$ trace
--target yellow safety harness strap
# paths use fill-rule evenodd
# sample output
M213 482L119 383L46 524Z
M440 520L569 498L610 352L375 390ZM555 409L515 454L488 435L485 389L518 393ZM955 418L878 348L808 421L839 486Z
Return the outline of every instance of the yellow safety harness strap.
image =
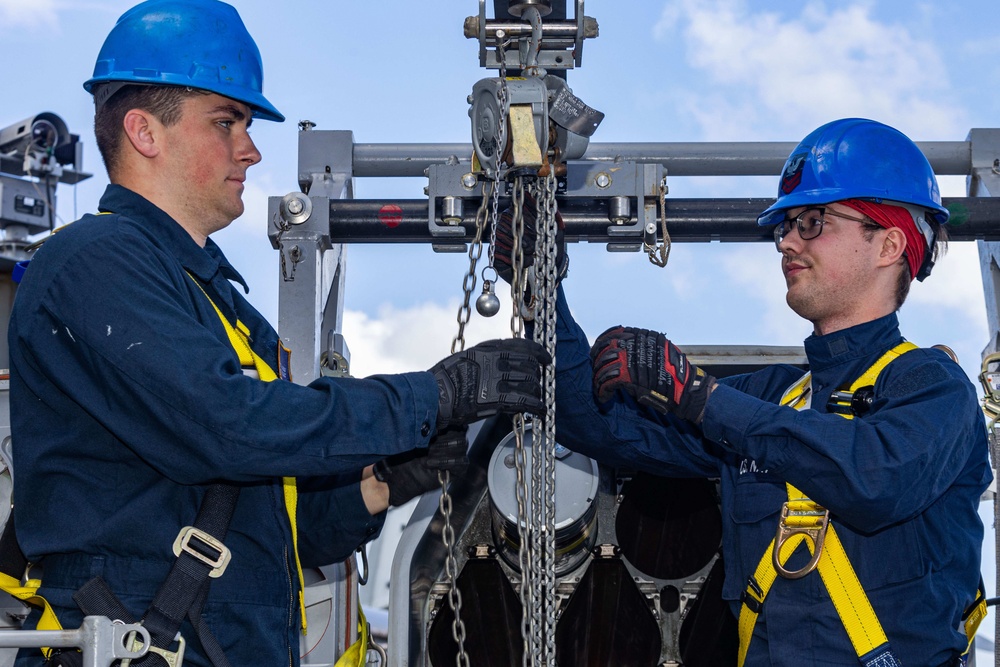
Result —
M0 589L12 596L22 601L43 609L36 627L37 630L63 630L62 626L51 606L45 598L36 593L41 584L41 579L30 579L23 584L17 579L5 573L0 573ZM42 651L46 658L50 657L52 649L45 646Z
M968 641L962 656L966 656L972 649L977 631L979 626L988 613L988 609L985 591L985 586L980 578L980 583L976 598L963 615L964 630Z
M369 626L363 612L361 605L359 603L358 608L358 640L350 646L336 662L333 667L364 667L367 663L367 656L369 640Z
M776 537L765 551L742 597L742 605L738 621L739 643L738 665L744 664L755 624L778 571L775 565L783 566L803 541L816 562L819 573L860 662L865 665L893 666L899 664L889 645L888 640L845 552L833 524L827 523L820 528L817 522L827 513L792 485L786 483L788 500L782 515L783 526L779 525L778 535L783 536L782 527L791 527L775 554ZM851 385L850 392L874 384L880 372L894 359L917 346L909 342L904 342L885 353ZM784 393L780 404L802 410L812 374L807 373ZM805 568L791 575L805 576L812 568Z
M196 278L189 273L189 276L210 302L224 327L231 345L238 355L242 368L254 368L259 379L264 382L270 382L279 379L277 374L266 361L255 352L250 344L249 328L237 318L236 327L230 323ZM295 565L300 586L298 597L303 635L307 633L307 620L304 593L304 578L298 550L298 541L296 516L297 504L297 486L295 477L283 477L283 494L287 513L290 521Z

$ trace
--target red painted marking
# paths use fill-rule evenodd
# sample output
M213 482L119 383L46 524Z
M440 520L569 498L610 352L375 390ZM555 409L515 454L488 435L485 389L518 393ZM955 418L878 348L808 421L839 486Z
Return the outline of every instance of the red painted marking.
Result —
M403 210L397 205L384 205L377 214L379 219L382 224L391 229L397 227L402 222L403 216Z

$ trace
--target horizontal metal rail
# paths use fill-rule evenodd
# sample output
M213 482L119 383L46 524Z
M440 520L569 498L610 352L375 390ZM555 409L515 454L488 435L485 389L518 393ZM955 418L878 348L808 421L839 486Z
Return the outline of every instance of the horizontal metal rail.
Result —
M452 243L470 241L474 235L476 199L467 200L461 224L466 234L444 238L432 236L428 226L428 200L334 200L330 202L330 236L333 243ZM665 202L668 231L673 241L772 242L772 229L757 227L756 217L773 203L772 199L747 198L735 199L669 199ZM568 198L564 200L557 198L568 241L621 243L638 242L641 238L608 233L615 226L609 221L607 200ZM1000 198L963 198L944 198L944 203L952 212L952 221L948 226L949 238L954 241L1000 241ZM509 200L500 199L500 209L504 208Z
M793 142L671 142L665 143L629 142L623 143L591 143L582 161L612 161L618 158L634 162L663 164L669 176L778 176L790 152L798 145ZM366 143L353 145L353 176L358 177L420 177L429 166L454 160L470 162L473 145L465 143ZM917 142L938 175L969 175L972 170L972 150L970 141L939 141L935 142Z

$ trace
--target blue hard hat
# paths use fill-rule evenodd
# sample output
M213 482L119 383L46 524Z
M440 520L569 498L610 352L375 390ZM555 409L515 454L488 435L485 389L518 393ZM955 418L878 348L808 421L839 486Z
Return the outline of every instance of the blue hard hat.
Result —
M216 0L147 0L130 9L122 15L106 39L96 62L93 77L82 85L90 93L96 85L114 82L159 85L179 85L212 92L249 105L255 118L282 122L285 118L262 94L262 65L260 52L234 7Z
M762 226L777 224L785 217L784 211L797 207L819 205L850 199L904 203L930 211L937 222L943 225L948 222L949 212L942 205L938 185L931 165L916 144L899 131L876 121L856 118L849 118L830 122L813 131L792 151L783 168L776 202L758 217L758 224Z

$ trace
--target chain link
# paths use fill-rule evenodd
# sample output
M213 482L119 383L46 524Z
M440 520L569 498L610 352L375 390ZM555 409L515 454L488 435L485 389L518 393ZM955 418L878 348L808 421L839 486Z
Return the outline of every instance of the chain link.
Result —
M468 254L470 262L469 268L463 279L463 286L464 298L457 315L458 331L452 342L451 349L452 354L464 350L465 346L464 332L471 315L470 300L476 285L476 267L482 253L482 236L486 220L488 197L487 189L491 187L495 190L496 186L493 182L485 181L483 187L483 193L476 217L474 238L470 244Z
M461 618L462 597L457 585L458 568L455 553L455 535L451 520L452 510L452 502L451 497L447 490L450 480L450 473L446 471L438 471L438 478L442 488L442 493L439 499L439 509L444 519L444 525L442 531L442 539L447 551L445 566L446 576L449 582L448 593L449 605L455 615L452 625L452 635L457 645L456 667L469 667L469 659L465 647L466 632L464 622Z

